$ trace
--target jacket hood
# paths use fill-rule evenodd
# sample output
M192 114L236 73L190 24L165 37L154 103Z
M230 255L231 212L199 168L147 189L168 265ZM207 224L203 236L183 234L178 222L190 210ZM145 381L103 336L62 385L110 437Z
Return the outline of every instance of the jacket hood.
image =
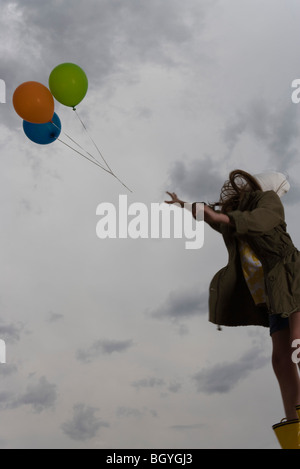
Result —
M277 193L280 198L289 191L290 185L285 175L281 173L277 172L265 172L259 174L253 175L258 182L261 186L263 191L272 190Z

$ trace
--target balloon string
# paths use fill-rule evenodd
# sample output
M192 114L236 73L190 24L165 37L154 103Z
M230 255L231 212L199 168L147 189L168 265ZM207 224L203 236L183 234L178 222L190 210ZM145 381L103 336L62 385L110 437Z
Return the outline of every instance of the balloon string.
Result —
M132 193L131 189L128 188L115 174L103 167L103 166L93 159L92 160L82 153L72 147L61 139L57 138L57 140L64 144L66 146L74 151L89 161L97 166L102 169L109 174L110 174L118 180L126 189Z
M75 107L73 107L73 110L78 118L87 134L104 162L109 170L109 171L127 190L132 193L132 190L127 187L114 173L108 164L104 157L99 148L93 139L88 131L86 126L80 117Z
M92 159L96 161L101 168L106 170L107 171L101 163L91 154L86 150L77 142L70 136L66 133L67 132L62 131L64 135L80 148L82 150L88 154ZM60 126L59 128L53 121L51 121L54 126L58 129L60 130Z
M128 191L132 193L133 191L124 184L126 183L124 183L112 172L108 171L111 175L117 179Z
M97 166L102 169L109 174L110 174L118 180L126 189L132 193L132 190L127 187L115 174L103 167L103 166L93 159L92 160L82 153L75 149L65 142L59 138L56 139L66 146L74 151L89 161Z
M75 107L73 109L75 113L82 125L87 134L98 152L100 156L112 174L113 174L113 172L112 170L105 159L99 148L96 143L91 136L88 131L86 126L80 117Z
M63 131L63 132L66 136L68 138L74 143L82 150L86 152L92 159L96 161L99 165L100 166L104 169L106 168L101 164L97 158L96 158L90 153L85 149L77 142L71 137ZM111 172L110 170L109 172Z
M97 166L105 171L110 174L113 174L110 171L105 168L100 164L97 162L93 160L92 160L85 155L74 148L72 147L68 144L59 138L56 139L66 146L74 151L81 156Z

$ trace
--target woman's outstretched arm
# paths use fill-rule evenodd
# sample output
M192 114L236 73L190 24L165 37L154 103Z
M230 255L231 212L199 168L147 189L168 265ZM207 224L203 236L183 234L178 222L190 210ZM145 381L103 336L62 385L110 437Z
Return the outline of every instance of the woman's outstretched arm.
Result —
M204 204L204 221L208 223L209 224L213 224L213 225L221 223L224 224L229 224L231 223L230 218L225 214L221 214L223 213L216 212L208 206ZM174 193L166 192L171 198L172 199L168 201L164 201L168 204L173 204L177 203L178 204L183 208L184 208L184 204L187 203L178 198L178 196ZM193 214L196 219L195 213L193 213Z
M204 209L204 219L207 223L211 224L215 224L219 223L224 224L229 224L231 223L230 219L227 215L222 213L216 212L211 208L205 204Z

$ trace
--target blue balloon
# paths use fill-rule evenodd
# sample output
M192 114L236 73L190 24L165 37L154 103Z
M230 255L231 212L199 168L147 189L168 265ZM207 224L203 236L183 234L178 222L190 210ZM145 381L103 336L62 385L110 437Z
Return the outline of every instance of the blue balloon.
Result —
M36 124L25 121L23 121L23 128L26 135L29 139L35 143L43 145L49 144L54 142L59 136L61 132L61 122L59 118L55 112L51 122L43 124Z

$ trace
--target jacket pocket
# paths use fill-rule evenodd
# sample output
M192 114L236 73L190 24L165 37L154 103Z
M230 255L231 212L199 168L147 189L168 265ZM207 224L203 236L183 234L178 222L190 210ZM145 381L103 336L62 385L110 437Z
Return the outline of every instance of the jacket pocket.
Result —
M300 308L300 258L298 258L293 262L288 262L284 264L287 280L289 290L290 294L293 298L295 306Z
M268 273L266 281L267 281L267 293L269 298L271 309L273 313L285 314L295 310L297 302L300 303L300 271L295 275L297 267L295 262L290 262L284 263L280 262Z
M284 266L286 278L287 286L289 292L292 297L294 293L294 287L293 289L294 284L295 272L294 274L295 268L295 263L285 263Z
M283 263L277 263L271 270L267 275L266 280L266 287L271 313L281 314L291 310L291 302L293 299L291 293L291 285L288 279L288 274Z

